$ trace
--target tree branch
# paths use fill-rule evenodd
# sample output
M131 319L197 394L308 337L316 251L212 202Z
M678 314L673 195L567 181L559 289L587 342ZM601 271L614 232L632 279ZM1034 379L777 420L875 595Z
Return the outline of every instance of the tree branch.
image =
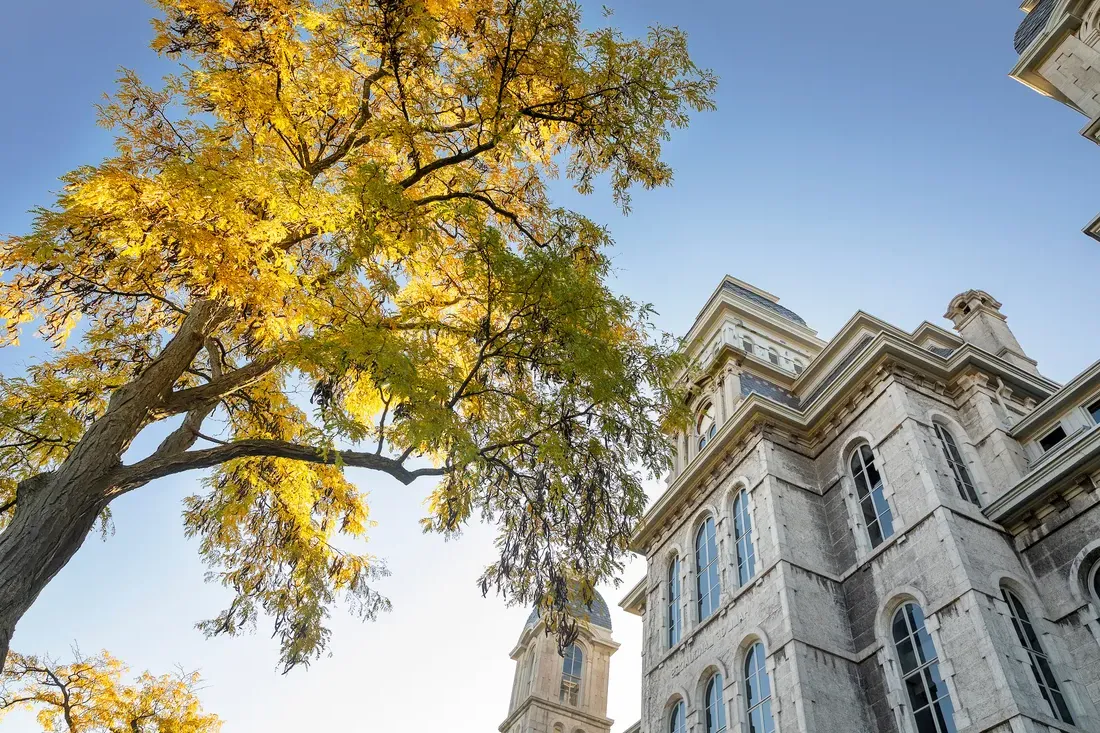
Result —
M202 385L173 392L166 396L160 409L163 416L189 411L198 405L217 400L231 393L248 386L261 378L280 362L276 357L266 357L223 375L214 374L210 382Z
M497 141L491 140L463 152L443 158L438 159L418 169L400 182L400 186L407 189L427 176L439 169L467 161L495 147Z
M451 467L438 467L409 470L400 461L372 453L326 449L269 439L243 439L208 449L181 452L169 455L153 455L137 463L120 467L112 478L112 483L122 491L129 491L152 480L185 471L213 467L234 459L253 457L274 457L330 465L342 465L376 470L389 474L406 485L423 476L441 476L451 471Z

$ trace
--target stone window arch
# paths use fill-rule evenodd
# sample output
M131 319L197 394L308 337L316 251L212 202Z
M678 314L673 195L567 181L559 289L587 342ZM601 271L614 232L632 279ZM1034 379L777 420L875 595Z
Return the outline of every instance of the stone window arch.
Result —
M671 705L668 715L668 724L667 729L668 733L687 733L686 714L686 706L683 699L679 699Z
M666 640L669 649L673 647L681 640L683 628L682 593L681 583L682 573L680 555L675 553L668 562L665 581L666 585L666 627L667 631Z
M766 654L764 644L757 639L748 646L742 668L744 691L744 701L746 729L755 733L774 733L775 725L772 710L772 698L771 683L766 666Z
M1043 644L1025 604L1017 593L1007 584L1002 582L1000 589L1002 599L1008 607L1009 617L1018 642L1025 651L1032 676L1053 717L1059 721L1073 725L1074 720L1067 701L1055 675L1050 657Z
M876 456L867 442L861 442L849 451L847 463L849 475L854 482L861 515L863 519L866 532L872 548L876 547L894 534L893 513L886 498L883 474Z
M723 677L720 672L714 672L708 680L704 690L704 715L705 733L723 733L726 729L726 718Z
M734 568L738 585L743 588L755 574L756 558L753 537L751 498L747 487L740 487L735 493L731 503L732 530L734 550Z
M717 430L717 424L713 402L707 401L697 414L696 423L696 441L697 451L700 452L709 444L716 434Z
M563 657L562 673L559 696L559 701L576 707L579 703L583 677L585 659L583 649L575 642L565 649Z
M954 436L950 427L942 419L933 419L933 429L942 454L947 463L956 488L963 499L980 508L981 504L975 484L960 447Z
M890 625L890 634L898 664L898 670L915 727L916 733L955 733L954 708L947 684L939 673L940 656L926 626L923 608L913 600L906 600L894 612Z
M695 556L698 621L702 621L709 617L718 608L720 597L720 570L717 545L716 525L714 515L708 514L698 527L695 536Z

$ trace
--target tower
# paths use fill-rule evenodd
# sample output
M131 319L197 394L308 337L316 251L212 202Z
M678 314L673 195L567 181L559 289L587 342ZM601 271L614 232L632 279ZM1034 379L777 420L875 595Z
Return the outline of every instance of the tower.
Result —
M537 607L531 613L510 656L517 663L508 715L498 729L503 733L609 733L613 722L606 717L610 658L619 646L612 638L610 616L606 602L597 592L591 605L570 604L570 612L578 619L580 630L579 638L563 655L559 654L556 635L547 634Z
M1026 355L1008 325L1007 320L1000 310L1002 304L983 290L968 290L952 299L945 316L953 322L955 329L964 340L1034 375L1038 375L1037 362Z

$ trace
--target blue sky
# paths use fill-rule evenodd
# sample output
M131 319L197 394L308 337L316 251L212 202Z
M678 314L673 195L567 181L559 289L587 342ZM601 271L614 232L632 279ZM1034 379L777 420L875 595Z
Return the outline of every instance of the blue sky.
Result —
M1097 149L1077 134L1085 119L1009 79L1017 4L930 0L920 6L859 0L844 3L619 0L612 21L634 34L655 21L687 29L695 59L721 75L717 112L701 115L666 147L677 176L673 189L635 193L633 214L621 217L605 191L581 198L562 184L557 200L607 224L616 240L616 288L655 305L663 328L682 334L725 272L772 291L828 338L859 308L909 330L926 319L937 323L952 295L975 286L998 297L1021 344L1047 376L1063 382L1100 356L1100 245L1079 232L1100 206ZM479 596L473 581L492 553L490 532L476 525L457 543L421 535L416 525L429 485L404 487L361 471L355 479L370 491L376 528L369 549L389 559L394 574L381 588L395 601L395 612L367 626L335 612L333 656L284 677L276 672L277 650L263 621L253 637L204 641L192 624L217 612L226 594L203 582L195 546L182 538L179 499L195 490L197 476L178 477L124 498L115 505L117 534L103 542L93 538L45 592L17 630L13 646L21 651L62 653L75 640L88 652L105 646L140 669L201 668L207 679L206 705L227 720L225 731L293 731L315 728L493 730L506 713L513 668L507 656L527 613ZM94 104L112 87L117 66L130 66L152 81L171 68L148 50L150 7L139 0L42 0L9 5L0 32L0 92L7 105L0 121L0 234L25 232L31 206L49 203L58 175L110 153L110 134L94 126ZM617 640L609 712L619 730L639 717L640 622L614 609ZM0 370L18 372L27 352L0 352ZM29 716L6 721L5 731L34 731ZM623 578L633 584L644 570L636 561ZM598 23L599 3L589 3L588 19ZM605 592L613 607L625 588Z

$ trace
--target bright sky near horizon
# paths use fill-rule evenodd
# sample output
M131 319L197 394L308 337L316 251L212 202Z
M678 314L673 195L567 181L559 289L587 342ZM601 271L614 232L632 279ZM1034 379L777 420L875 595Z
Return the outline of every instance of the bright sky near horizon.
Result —
M846 3L614 0L611 22L636 35L655 22L684 27L697 63L719 73L718 112L698 115L689 130L676 132L666 151L677 175L672 189L635 193L633 214L623 218L604 190L585 198L560 185L557 200L607 224L616 240L617 290L655 305L663 328L681 334L726 272L773 292L828 338L859 308L909 330L925 319L938 323L951 296L970 287L984 288L1001 301L1020 342L1046 375L1063 382L1100 357L1100 245L1079 232L1100 206L1097 150L1076 133L1085 119L1009 79L1017 4L931 0L919 6L856 0ZM394 574L380 586L396 608L376 623L360 624L338 608L332 619L332 656L282 677L276 668L277 648L263 619L254 635L205 641L193 623L218 613L227 593L205 582L195 546L181 535L181 498L195 490L198 475L179 476L125 497L114 504L117 533L103 541L93 537L43 594L15 632L15 650L63 655L74 641L88 652L106 648L139 670L202 669L206 708L224 717L226 733L319 730L445 730L461 733L493 731L506 714L514 666L507 657L528 612L493 597L482 599L473 581L493 553L491 530L476 525L454 543L421 534L416 524L429 484L403 485L357 470L352 477L370 492L375 529L370 551L387 558ZM40 0L7 4L0 34L0 98L7 100L0 126L0 235L26 232L31 206L49 204L60 174L110 154L111 134L94 125L94 108L122 65L153 81L172 67L149 50L151 8L140 0ZM639 717L640 621L620 611L615 603L643 573L643 562L628 566L620 589L604 588L621 648L613 660L609 714L620 731ZM0 371L17 373L30 351L0 351ZM37 731L30 715L5 719L4 733ZM587 23L600 23L600 3L585 2Z

